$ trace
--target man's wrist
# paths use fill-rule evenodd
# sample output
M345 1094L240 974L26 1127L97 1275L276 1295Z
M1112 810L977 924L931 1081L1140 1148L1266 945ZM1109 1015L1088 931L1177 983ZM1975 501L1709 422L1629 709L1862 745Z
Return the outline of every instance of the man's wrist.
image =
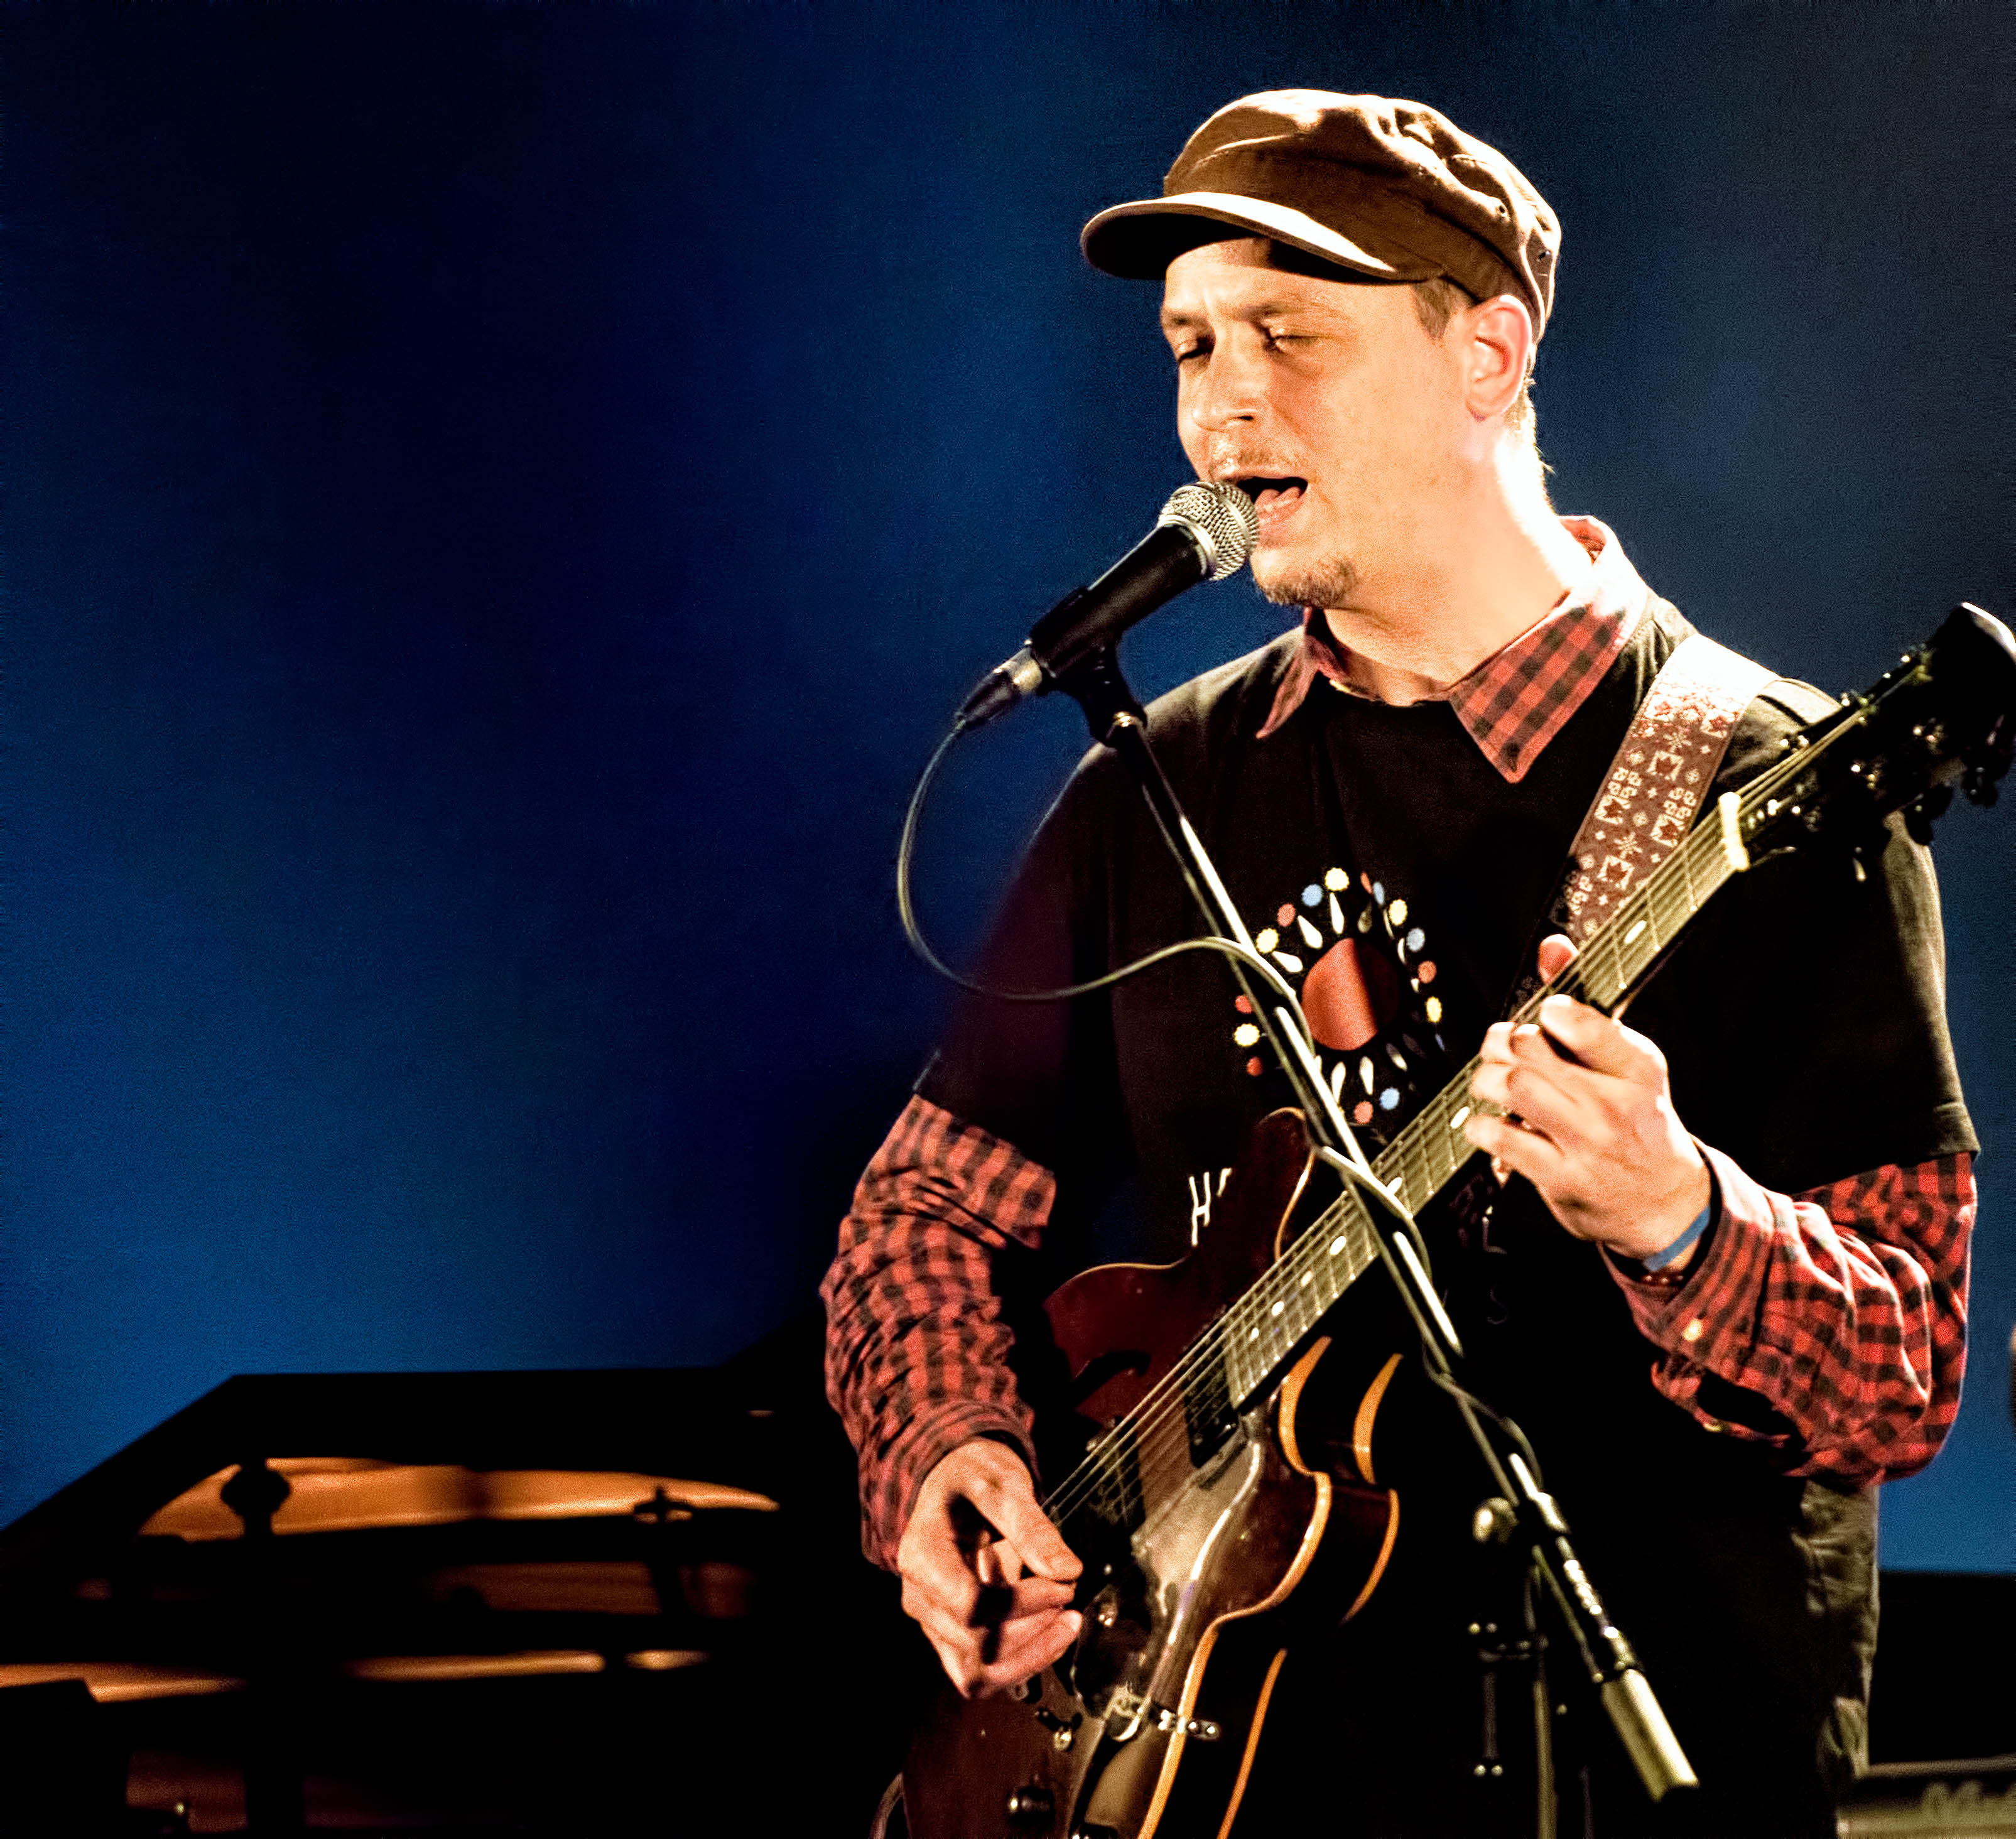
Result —
M992 1402L963 1400L942 1402L915 1414L882 1456L877 1484L869 1490L866 1501L871 1530L871 1556L893 1569L895 1551L913 1513L917 1497L932 1471L958 1450L977 1442L998 1441L1034 1474L1034 1457L1025 1434L1009 1409Z
M1690 1222L1664 1246L1636 1258L1612 1249L1611 1259L1624 1274L1638 1282L1671 1287L1683 1283L1697 1261L1719 1216L1719 1189L1704 1157L1704 1171L1707 1177L1707 1197Z
M1712 1200L1705 1205L1683 1233L1666 1247L1639 1261L1647 1274L1684 1270L1691 1262L1713 1217Z

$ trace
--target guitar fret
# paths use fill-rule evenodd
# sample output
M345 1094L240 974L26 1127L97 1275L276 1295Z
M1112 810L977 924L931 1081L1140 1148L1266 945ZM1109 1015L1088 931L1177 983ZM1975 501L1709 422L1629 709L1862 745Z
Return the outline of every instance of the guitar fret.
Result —
M1309 1227L1308 1234L1219 1320L1221 1370L1236 1405L1252 1398L1269 1382L1292 1348L1378 1258L1376 1235L1357 1198L1347 1191ZM1607 1009L1613 1006L1658 957L1685 923L1733 873L1719 844L1711 851L1698 829L1586 941L1575 964L1550 986ZM1413 1214L1426 1207L1470 1157L1472 1150L1460 1125L1477 1107L1467 1094L1477 1065L1473 1060L1432 1098L1373 1161L1373 1171ZM1341 1236L1345 1247L1334 1256L1328 1248ZM1519 1011L1523 1019L1537 1007L1537 998Z
M1641 897L1635 895L1621 905L1608 930L1612 937L1613 986L1608 993L1612 999L1626 987L1643 961L1651 923Z
M1440 1097L1424 1112L1421 1120L1421 1146L1425 1169L1423 1186L1425 1190L1418 1204L1424 1205L1447 1178L1450 1109L1446 1098ZM1419 1210L1410 1198L1410 1211Z
M1398 1153L1390 1178L1375 1161L1374 1171L1394 1187L1410 1212L1424 1202L1419 1198L1432 1191L1427 1179L1427 1173L1423 1148L1410 1129L1402 1132L1392 1146Z
M1385 1150L1372 1160L1373 1173L1394 1190L1410 1212L1417 1206L1417 1195L1420 1190L1409 1164L1417 1154L1413 1124L1401 1132Z
M1051 1499L1059 1522L1088 1511L1123 1524L1138 1518L1143 1506L1144 1462L1156 1475L1166 1470L1171 1411L1190 1410L1193 1445L1200 1422L1211 1436L1228 1409L1245 1405L1279 1377L1291 1349L1381 1254L1381 1243L1361 1193L1348 1182L1301 1239L1185 1351L1178 1372L1100 1438ZM1826 752L1867 728L1879 701L1928 682L1922 657L1888 675L1877 689L1758 776L1712 822L1695 826L1666 861L1583 940L1581 954L1543 993L1563 992L1610 1008L1629 991L1716 891L1748 865L1744 849L1769 840L1784 809L1816 797L1816 769ZM1473 1113L1498 1113L1467 1096L1477 1063L1471 1061L1394 1138L1373 1167L1412 1212L1424 1209L1471 1156L1460 1127ZM1532 1020L1541 999L1538 995L1518 1009L1517 1020ZM1910 728L1915 746L1924 731Z
M1399 1194L1404 1204L1411 1206L1409 1195L1411 1182L1409 1164L1411 1147L1406 1132L1402 1131L1383 1151L1372 1159L1372 1167L1376 1175Z
M1617 991L1623 988L1625 979L1622 952L1618 930L1614 924L1603 928L1593 942L1608 945L1610 956L1611 982L1610 988L1604 993L1605 1001L1613 999Z

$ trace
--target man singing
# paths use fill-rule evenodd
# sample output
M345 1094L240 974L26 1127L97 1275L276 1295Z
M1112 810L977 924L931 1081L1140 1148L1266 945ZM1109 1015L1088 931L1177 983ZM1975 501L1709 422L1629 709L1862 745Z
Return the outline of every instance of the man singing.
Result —
M1897 833L1864 880L1823 850L1759 865L1712 902L1622 1022L1555 996L1533 1026L1505 1024L1528 978L1567 963L1590 862L1571 853L1599 792L1636 781L1626 756L1650 691L1694 628L1646 587L1604 524L1552 511L1535 444L1529 379L1554 298L1558 224L1507 158L1417 103L1297 90L1241 98L1192 136L1156 198L1100 212L1082 239L1096 268L1160 286L1183 450L1201 478L1240 482L1258 506L1254 579L1299 627L1158 700L1149 732L1258 945L1298 989L1338 1102L1373 1151L1476 1053L1475 1171L1422 1220L1476 1388L1521 1423L1704 1784L1688 1814L1651 1808L1606 1729L1571 1714L1561 1756L1563 1832L1823 1834L1831 1794L1863 1758L1874 1614L1875 1483L1928 1462L1958 1407L1975 1148L1946 1033L1937 898L1925 853ZM861 1183L827 1282L829 1388L860 1453L867 1541L963 1693L998 1693L1057 1661L1077 1638L1077 1556L1039 1507L1017 1301L1088 1261L1093 1222L1125 1183L1139 1218L1123 1255L1162 1263L1190 1251L1246 1132L1290 1094L1223 966L1192 954L1097 996L1053 1006L970 1002ZM1438 1837L1479 1831L1478 1556L1467 1531L1485 1478L1466 1445L1419 1459L1392 1565L1363 1615L1296 1648L1261 1742L1237 1830L1271 1834L1332 1808L1339 1831ZM988 950L989 981L1032 990L1093 976L1199 929L1181 880L1115 760L1096 754L1076 773L1031 844ZM1735 660L1742 686L1705 800L1754 774L1826 700Z

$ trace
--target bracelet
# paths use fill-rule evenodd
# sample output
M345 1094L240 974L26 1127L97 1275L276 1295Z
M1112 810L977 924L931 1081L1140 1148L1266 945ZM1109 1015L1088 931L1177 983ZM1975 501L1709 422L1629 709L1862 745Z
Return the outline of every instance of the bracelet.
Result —
M1706 1232L1715 1208L1712 1198L1680 1236L1662 1250L1638 1261L1647 1273L1659 1272L1684 1256Z

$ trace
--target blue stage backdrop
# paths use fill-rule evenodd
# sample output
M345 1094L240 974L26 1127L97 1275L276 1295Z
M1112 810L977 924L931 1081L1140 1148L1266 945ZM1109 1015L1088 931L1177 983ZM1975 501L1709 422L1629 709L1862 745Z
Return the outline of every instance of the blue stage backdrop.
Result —
M1960 598L2016 607L2009 517L2011 13L1993 5L1157 5L1100 4L14 7L5 16L5 1259L0 1297L0 1517L10 1517L232 1372L711 1362L808 1307L854 1174L899 1104L945 1006L896 933L890 866L902 801L949 707L1053 599L1131 544L1183 473L1150 289L1093 275L1074 243L1091 210L1152 187L1190 126L1240 91L1303 84L1426 99L1514 156L1565 219L1560 311L1541 358L1537 401L1558 502L1611 521L1648 578L1726 639L1834 690L1861 685ZM1954 1030L1986 1158L1968 1402L1947 1454L1885 1503L1888 1563L2016 1570L2007 1344L2016 1307L2012 816L1960 812L1942 840ZM1044 705L973 746L927 828L926 907L947 941L969 942L1016 844L1082 745L1072 711ZM1129 642L1144 691L1265 639L1280 619L1242 581L1196 593Z

